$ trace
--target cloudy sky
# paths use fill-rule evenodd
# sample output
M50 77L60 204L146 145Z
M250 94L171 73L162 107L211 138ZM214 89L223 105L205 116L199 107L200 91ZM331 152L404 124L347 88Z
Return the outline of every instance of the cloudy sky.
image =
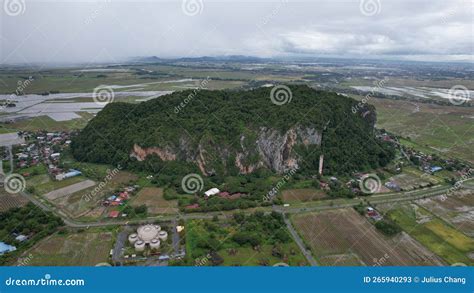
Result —
M473 61L474 43L474 0L324 0L300 1L284 0L262 1L189 0L163 1L158 0L140 1L112 0L82 1L1 0L2 4L0 15L0 63L6 64L15 63L116 62L132 57L145 56L172 57L214 55L248 55L264 57L299 56L336 56L352 58L388 58L418 60L456 60Z

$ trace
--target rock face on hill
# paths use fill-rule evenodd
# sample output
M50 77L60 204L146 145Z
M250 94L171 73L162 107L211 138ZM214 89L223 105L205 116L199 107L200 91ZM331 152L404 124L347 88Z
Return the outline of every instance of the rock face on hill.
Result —
M343 173L386 165L393 155L390 149L374 138L375 109L367 105L358 105L355 100L333 93L314 90L305 86L290 86L293 98L287 104L275 105L270 98L271 89L261 88L250 91L188 91L178 92L136 105L115 102L106 106L72 142L72 153L78 160L104 163L121 164L128 167L159 171L172 161L174 170L179 163L194 167L205 175L249 174L263 168L281 174L293 169L315 174L318 169L320 155L325 154L325 171L332 173ZM355 105L359 111L353 113Z

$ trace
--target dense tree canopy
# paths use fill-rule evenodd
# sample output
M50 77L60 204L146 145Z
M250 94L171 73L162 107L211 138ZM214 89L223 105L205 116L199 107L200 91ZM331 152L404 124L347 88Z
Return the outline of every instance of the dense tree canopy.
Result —
M319 154L325 154L325 173L340 174L383 166L393 157L393 150L387 145L375 139L373 128L375 121L375 109L368 105L357 105L357 101L335 93L315 90L305 86L290 86L292 97L290 102L279 106L271 102L270 95L271 88L260 88L249 91L186 91L178 92L138 104L116 103L108 104L73 141L72 150L77 160L90 162L120 164L128 168L155 171L162 169L161 173L184 174L197 170L195 162L185 162L183 154L179 153L183 138L195 149L203 145L210 153L213 149L227 149L229 154L228 162L235 161L236 148L241 148L241 134L256 139L258 131L263 127L277 130L283 133L296 126L311 127L323 133L322 145L297 145L294 150L302 158L301 172L308 174L315 173L318 168ZM135 143L143 147L168 147L178 152L178 160L174 162L163 162L158 156L149 156L145 162L138 162L129 155ZM218 175L235 175L236 170L215 156L217 161L209 163L214 165Z

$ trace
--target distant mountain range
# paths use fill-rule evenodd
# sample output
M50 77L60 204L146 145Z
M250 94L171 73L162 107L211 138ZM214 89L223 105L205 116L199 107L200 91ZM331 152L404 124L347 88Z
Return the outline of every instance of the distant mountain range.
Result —
M271 60L267 58L262 58L250 56L236 55L231 55L227 56L218 56L210 57L212 56L193 57L171 58L161 58L156 56L137 58L133 61L140 62L153 63L168 62L172 61L173 62L218 62L244 62L242 63L249 62L263 62Z

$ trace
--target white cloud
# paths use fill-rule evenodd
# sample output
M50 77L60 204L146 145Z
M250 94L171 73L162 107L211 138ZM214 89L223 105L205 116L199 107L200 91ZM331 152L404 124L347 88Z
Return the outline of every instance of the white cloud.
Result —
M464 0L455 1L435 0L381 0L380 13L369 17L360 12L359 0L343 0L290 1L281 0L257 2L247 1L203 1L205 7L200 14L190 17L183 13L180 1L113 1L105 5L102 1L39 2L26 1L27 5L24 15L12 17L0 13L0 63L25 62L72 62L97 60L112 61L129 57L154 55L162 57L238 54L261 56L265 57L297 54L312 55L330 55L362 58L375 56L443 60L472 59L474 38L473 29L473 2Z

